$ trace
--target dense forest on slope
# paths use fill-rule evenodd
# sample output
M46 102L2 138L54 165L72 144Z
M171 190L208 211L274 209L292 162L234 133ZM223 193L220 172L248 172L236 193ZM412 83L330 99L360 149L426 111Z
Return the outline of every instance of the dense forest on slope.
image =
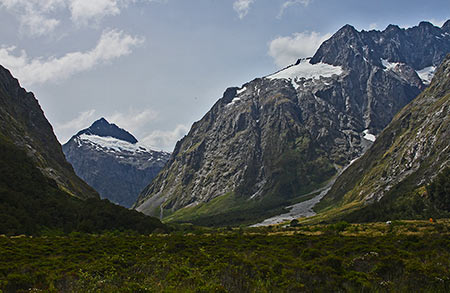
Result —
M17 147L8 139L0 134L0 234L27 234L32 235L46 233L66 233L74 231L93 232L99 232L105 230L132 230L142 233L150 233L158 228L164 230L165 226L157 219L145 216L135 211L131 211L113 204L106 200L95 199L88 199L84 201L75 198L60 190L55 182L42 174L25 152Z

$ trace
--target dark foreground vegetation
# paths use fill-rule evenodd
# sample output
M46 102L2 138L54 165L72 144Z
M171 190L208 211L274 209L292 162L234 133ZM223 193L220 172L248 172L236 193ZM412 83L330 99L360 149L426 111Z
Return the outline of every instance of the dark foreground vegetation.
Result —
M290 228L268 228L204 230L178 231L171 234L147 235L108 233L100 235L73 233L66 236L32 237L0 237L0 289L4 292L169 292L425 292L450 292L450 221L439 220L434 222L420 221L363 224L350 224L343 222L331 225L301 226Z
M106 200L94 199L83 201L76 198L59 189L55 181L43 176L25 152L17 147L0 133L0 234L15 235L19 234L38 235L53 233L63 234L75 231L91 233L95 233L107 230L133 230L143 234L167 229L158 219L147 217L140 213L123 208L113 204Z

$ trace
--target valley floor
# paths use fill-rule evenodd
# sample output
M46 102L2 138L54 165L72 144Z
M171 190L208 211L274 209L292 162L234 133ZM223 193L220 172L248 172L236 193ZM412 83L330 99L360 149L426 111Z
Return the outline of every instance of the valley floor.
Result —
M450 220L438 220L431 223L427 221L393 221L389 226L385 223L353 224L342 222L330 225L299 226L286 228L264 227L245 229L208 229L196 228L188 225L179 227L179 231L171 234L145 235L113 233L98 235L74 233L65 236L29 237L0 237L0 292L155 292L369 292L405 292L409 291L438 292L450 292Z

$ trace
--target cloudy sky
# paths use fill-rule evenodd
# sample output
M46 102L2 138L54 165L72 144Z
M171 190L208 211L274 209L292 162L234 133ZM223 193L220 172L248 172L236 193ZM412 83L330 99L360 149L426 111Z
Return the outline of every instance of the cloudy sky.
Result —
M391 23L404 27L416 25L423 19L439 25L450 18L450 0L417 1L413 0L377 1L345 0L0 0L0 64L9 69L27 90L34 92L61 143L65 143L77 131L90 125L94 120L103 117L132 132L140 141L157 149L172 151L176 141L186 134L193 122L200 119L229 86L239 86L246 82L273 72L293 62L298 58L312 56L320 43L345 24L351 24L359 30L382 29Z

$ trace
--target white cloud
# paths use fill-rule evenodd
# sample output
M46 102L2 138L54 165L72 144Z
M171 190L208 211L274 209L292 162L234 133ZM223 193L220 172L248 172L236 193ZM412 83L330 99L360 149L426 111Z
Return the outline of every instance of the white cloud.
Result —
M427 20L431 23L436 26L441 27L443 26L447 19L442 19L440 20L432 18L431 19Z
M79 113L78 117L64 123L60 124L55 124L54 130L61 144L63 144L68 141L71 137L79 131L86 128L90 126L96 117L95 118L96 112L94 109L92 109Z
M369 26L369 30L376 30L378 28L377 23L371 23Z
M106 16L111 15L116 15L120 13L119 5L117 0L71 0L69 6L70 6L71 16L72 20L77 23L86 24L91 19L96 19L98 20Z
M156 130L142 139L143 143L153 148L172 152L174 148L177 141L181 139L185 135L186 135L190 128L185 125L178 124L175 129L170 131L166 131Z
M63 19L64 12L70 12L71 20L78 25L87 25L93 21L96 23L106 16L114 16L120 14L121 10L137 2L166 2L166 0L0 0L0 7L5 9L14 15L19 20L21 31L25 32L33 36L41 36L53 32ZM54 17L59 16L59 18Z
M240 19L244 18L248 13L250 8L251 4L253 4L254 0L236 0L233 4L233 9L237 12Z
M116 112L110 115L106 115L105 117L110 123L114 123L120 127L125 129L133 134L139 134L143 132L142 129L147 126L149 122L154 121L158 117L158 113L151 109L146 109L142 111L139 111L133 108L129 108L127 113L120 112Z
M287 9L291 6L298 4L305 6L305 7L309 5L312 0L287 0L289 1L285 1L282 5L280 11L278 15L278 18L281 18L285 11Z
M319 47L321 43L331 37L330 33L322 35L316 32L304 32L302 33L295 33L291 36L283 37L279 37L271 41L269 45L269 55L274 58L275 63L281 68L294 63L297 59L307 57L311 57Z
M23 84L28 86L32 84L45 83L51 81L58 81L69 77L77 73L91 69L98 65L119 57L130 54L133 48L139 45L143 42L143 38L130 36L121 31L113 30L109 30L103 32L95 48L86 52L75 52L69 53L59 58L51 57L46 60L39 58L32 59L27 56L26 52L22 50L19 55L14 54L15 47L6 47L0 48L0 63L12 71L13 73Z
M59 25L60 21L50 16L48 16L61 8L65 6L65 0L0 0L0 7L2 7L14 14L19 19L21 32L22 31L26 32L34 36L39 36L51 32Z

